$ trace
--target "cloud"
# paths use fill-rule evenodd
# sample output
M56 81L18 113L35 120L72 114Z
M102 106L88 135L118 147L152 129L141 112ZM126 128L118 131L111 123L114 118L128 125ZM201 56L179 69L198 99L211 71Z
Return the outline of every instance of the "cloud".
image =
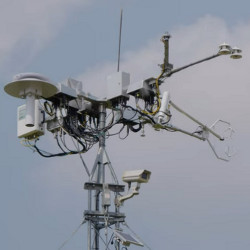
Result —
M0 66L3 73L11 64L11 68L20 67L20 64L22 64L21 68L31 60L33 56L55 37L60 31L69 13L73 10L90 2L89 0L46 0L42 1L22 0L24 1L12 0L10 1L4 0L0 2L0 32L1 36L0 53ZM23 59L24 55L26 59Z

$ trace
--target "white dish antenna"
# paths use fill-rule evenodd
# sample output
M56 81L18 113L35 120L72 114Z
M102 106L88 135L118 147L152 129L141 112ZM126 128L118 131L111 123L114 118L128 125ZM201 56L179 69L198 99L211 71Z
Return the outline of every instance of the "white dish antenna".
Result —
M19 98L26 99L26 120L25 125L29 127L34 127L35 105L35 99L44 98L48 98L54 95L57 91L57 87L47 78L39 74L35 73L22 73L14 76L13 81L7 84L4 88L5 92L10 95Z

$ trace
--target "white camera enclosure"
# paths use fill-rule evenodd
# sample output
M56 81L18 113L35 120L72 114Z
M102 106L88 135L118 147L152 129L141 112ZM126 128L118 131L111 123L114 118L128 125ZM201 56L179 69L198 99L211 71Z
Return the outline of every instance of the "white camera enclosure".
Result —
M142 183L146 183L148 182L150 178L151 172L147 170L132 170L130 171L125 171L123 174L122 179L123 181L128 183L133 182Z

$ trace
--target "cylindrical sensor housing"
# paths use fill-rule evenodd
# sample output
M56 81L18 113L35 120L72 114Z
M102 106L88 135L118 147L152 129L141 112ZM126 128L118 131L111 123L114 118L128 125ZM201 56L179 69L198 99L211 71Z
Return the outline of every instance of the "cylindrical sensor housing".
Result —
M28 127L32 127L34 126L35 114L35 95L32 93L28 93L26 96L26 110L25 125Z
M162 97L161 101L161 105L158 115L158 123L162 123L160 122L162 121L164 117L168 115L168 110L170 98L170 94L169 91L164 91Z

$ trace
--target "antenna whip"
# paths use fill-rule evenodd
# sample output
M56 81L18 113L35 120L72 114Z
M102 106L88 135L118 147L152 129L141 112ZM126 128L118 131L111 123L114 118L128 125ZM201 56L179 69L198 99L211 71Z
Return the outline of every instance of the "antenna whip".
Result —
M120 18L120 24L119 35L119 39L118 54L118 61L117 72L119 72L120 64L120 56L121 44L121 40L122 26L123 13L123 9L121 9Z

